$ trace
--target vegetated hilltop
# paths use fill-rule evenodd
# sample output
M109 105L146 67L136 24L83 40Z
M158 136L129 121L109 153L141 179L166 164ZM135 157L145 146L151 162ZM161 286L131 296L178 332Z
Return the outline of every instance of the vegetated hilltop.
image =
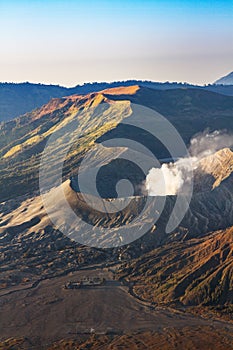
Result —
M57 98L75 94L84 95L89 93L96 92L106 89L122 86L138 85L154 89L162 90L182 88L194 88L201 89L231 96L233 95L233 85L218 85L198 86L185 83L172 83L168 82L162 83L149 81L135 80L130 80L126 81L121 81L106 83L108 82L101 82L87 83L70 88L54 85L36 84L25 82L27 83L0 83L0 122L10 120L31 111L32 110L40 107L44 104L48 103L51 98Z
M38 190L38 171L41 154L50 135L58 128L62 134L63 128L71 127L78 113L83 113L87 108L91 108L92 112L82 117L76 131L80 135L76 145L68 157L63 173L67 178L73 174L85 153L99 142L116 137L121 137L138 141L149 149L159 158L164 158L170 156L166 148L149 134L136 128L130 128L120 123L122 119L129 117L131 113L131 103L142 105L151 108L165 116L177 129L187 145L194 134L201 132L207 128L211 131L218 129L227 129L230 133L233 129L233 97L221 95L211 92L194 89L155 90L137 86L133 88L125 87L107 90L82 96L78 95L57 99L53 99L46 105L11 121L1 124L0 131L0 145L1 149L0 156L0 196L3 200ZM102 108L106 109L104 113L100 112Z

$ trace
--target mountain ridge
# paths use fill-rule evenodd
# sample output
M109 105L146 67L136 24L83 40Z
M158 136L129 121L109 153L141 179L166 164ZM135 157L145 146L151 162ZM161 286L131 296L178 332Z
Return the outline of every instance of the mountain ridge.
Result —
M233 83L233 71L231 72L225 76L219 79L214 83L218 85L223 85L227 86L228 85L232 85Z
M136 86L130 88L131 94L127 95L130 87L122 87L117 90L110 90L113 94L108 94L109 90L83 95L74 95L50 100L50 102L42 107L13 120L0 124L0 175L0 194L3 199L9 198L10 193L22 195L26 189L36 190L38 166L41 154L49 137L55 128L61 128L72 123L76 114L81 112L83 108L90 107L94 110L101 105L108 109L108 116L104 123L103 118L96 119L95 125L91 120L88 129L86 122L82 119L80 135L83 135L82 142L72 155L72 167L70 163L67 169L75 169L82 156L83 152L93 145L94 140L98 143L108 139L119 137L135 139L143 144L153 152L156 152L156 156L160 159L169 157L168 153L163 146L147 135L147 137L142 136L141 132L134 129L130 131L127 127L120 123L122 117L127 115L131 104L138 104L153 109L166 117L177 129L188 147L192 135L203 131L209 127L211 131L224 129L227 124L229 132L233 132L233 122L232 118L233 108L233 97L221 95L212 92L194 89L186 89L158 90ZM12 186L11 191L8 186Z
M146 87L162 90L178 88L190 88L201 89L218 93L230 96L233 96L233 86L210 84L205 86L201 86L185 83L167 82L163 83L150 81L136 80L127 80L127 81L91 83L86 83L82 85L78 85L74 87L68 88L57 85L34 84L32 83L0 83L0 122L3 121L10 120L40 107L44 104L48 103L51 98L57 98L76 94L80 94L84 95L89 93L96 92L110 88L122 86L140 85Z
M175 195L166 196L164 208L155 212L160 217L145 234L140 231L143 223L151 217L155 220L153 197L147 197L141 190L147 171L141 175L132 164L120 163L128 144L121 144L112 151L111 146L100 145L102 141L120 138L139 142L160 159L166 155L163 147L144 130L152 130L143 113L139 115L143 128L127 128L123 122L126 118L133 123L135 105L142 105L164 115L176 128L188 146L196 133L201 133L208 128L210 133L217 129L226 128L229 132L233 132L233 98L201 89L183 89L158 90L137 85L116 87L85 95L75 94L50 100L47 104L13 120L0 123L0 272L0 290L2 321L0 329L1 337L12 339L0 344L5 349L17 346L13 338L28 337L21 347L31 349L33 344L46 344L72 337L83 337L83 333L95 325L97 331L105 332L103 343L113 334L107 333L111 324L117 339L129 337L129 346L138 345L138 336L143 337L142 329L149 326L158 329L160 338L162 329L165 338L174 338L174 348L180 347L180 339L187 339L187 335L198 340L197 346L185 344L184 348L201 349L207 336L214 340L208 343L222 350L225 345L231 344L231 332L233 293L232 275L233 267L233 192L233 151L224 145L214 153L206 152L194 172L194 191L189 207L183 219L171 233L167 234L165 229L179 195L186 201L185 191ZM52 182L48 193L52 212L49 217L45 202L40 195L38 179L41 158L48 139L58 129L58 140L45 158L52 166L44 171L44 177ZM62 186L53 180L58 158L63 155L64 144L69 143L70 135L66 136L66 130L77 132L78 138L70 150L63 165ZM100 277L106 280L100 287L74 290L64 288L68 283L89 276ZM69 223L71 235L63 235L53 223L53 219L59 219L58 228L63 221L65 207L60 188L77 219ZM139 188L138 193L121 192L116 203L117 181L127 179L135 187ZM101 168L96 179L97 196L88 192L89 176L100 162ZM201 336L199 330L192 333L186 327L197 324L203 330L204 323L211 328ZM148 170L155 166L151 156L143 154L137 157L148 165ZM216 325L227 331L219 340L221 347L216 346ZM133 338L128 334L134 317L139 322ZM87 181L80 191L77 175L81 173ZM92 227L100 229L101 235L96 246L96 231ZM117 212L107 211L108 205L118 208ZM80 163L87 154L86 162L80 172ZM126 228L130 222L133 228L131 232ZM89 335L96 345L96 335ZM149 323L148 317L158 316ZM101 324L95 322L102 315ZM91 230L86 229L86 223L91 225ZM145 208L145 202L148 198L149 206ZM84 193L90 204L85 203ZM151 344L157 344L155 336ZM142 348L148 348L143 342ZM186 329L179 328L183 324ZM119 203L124 205L119 209Z

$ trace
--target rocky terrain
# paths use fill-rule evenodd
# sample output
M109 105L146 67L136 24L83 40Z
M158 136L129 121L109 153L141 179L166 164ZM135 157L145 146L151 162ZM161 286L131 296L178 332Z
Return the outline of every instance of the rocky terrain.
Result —
M197 238L185 241L167 244L152 251L124 265L119 272L119 276L128 280L134 283L133 292L140 298L147 301L161 305L175 305L179 307L185 307L191 310L193 306L197 306L204 311L209 305L211 310L215 309L216 313L222 313L231 320L233 316L232 302L233 294L232 274L233 262L233 228L227 230L214 232L210 234Z
M166 234L166 226L177 199L177 195L166 195L164 209L157 213L160 219L140 238L141 222L137 221L134 226L132 243L114 248L91 248L96 241L95 233L91 234L83 229L85 222L103 229L114 229L114 234L104 234L101 242L109 244L120 238L124 242L121 232L122 225L127 225L142 212L142 221L147 220L148 214L153 212L155 196L151 198L147 211L143 212L147 196L144 191L145 174L136 171L132 165L112 160L111 147L99 147L100 142L116 137L126 137L141 143L160 159L167 156L166 149L141 130L129 130L122 121L133 119L132 104L141 104L165 115L176 127L188 146L193 135L209 127L212 131L226 127L230 136L232 131L233 98L195 89L159 91L136 85L128 87L119 87L83 96L77 95L52 100L44 106L10 122L1 124L0 135L1 154L0 163L0 300L1 312L0 321L1 337L0 349L26 349L121 348L137 349L153 348L155 342L162 349L199 349L202 343L202 348L231 349L233 289L233 192L233 153L229 145L222 146L211 153L201 157L194 169L194 190L189 208L176 229ZM66 142L65 129L75 129L79 137L66 156L63 172L63 185L55 184L48 192L57 208L52 217L61 217L64 209L59 193L61 187L70 206L81 220L74 228L89 245L83 245L66 237L56 228L47 214L39 190L38 182L40 158L49 137L56 129L61 133L56 154L49 153L51 163L63 155L61 145ZM85 194L97 210L86 204L80 191L77 175L81 161L90 149L96 156L88 160L82 171L86 179L99 161L103 165L98 187L101 197L95 197L85 188ZM96 290L66 292L63 287L69 279L88 274L106 276L108 285ZM116 184L122 176L134 184L134 195L116 198ZM103 213L107 200L110 205L128 204L115 213ZM115 156L124 157L128 150L125 145L115 149ZM146 163L153 166L153 158L143 154ZM47 177L52 180L54 175L52 170ZM89 333L91 328L97 328L93 335ZM180 193L184 200L187 194Z
M151 332L147 331L122 335L99 335L83 336L77 339L63 340L50 345L45 350L62 350L85 349L98 349L109 350L115 348L121 348L129 350L136 349L138 350L151 349L172 350L189 349L199 350L200 348L205 350L212 349L218 350L233 349L232 344L232 337L229 331L223 328L216 328L212 326L190 327L187 326L178 330L174 328L165 328L163 332ZM29 348L32 344L29 340L24 338L12 339L12 338L0 343L0 350L25 349Z
M178 89L162 91L136 86L130 88L126 87L107 90L83 96L78 95L52 100L41 108L28 113L21 117L6 123L2 123L0 127L0 196L2 201L13 198L17 195L31 194L38 189L38 176L40 156L49 137L56 129L61 131L60 143L64 142L62 138L62 131L73 127L76 122L76 132L80 139L68 154L64 165L63 174L66 179L77 172L80 162L87 151L94 148L96 143L118 137L131 139L140 143L155 154L158 159L171 157L166 148L159 141L137 128L130 128L120 122L131 116L132 110L132 104L148 107L165 116L176 128L188 146L193 135L208 128L212 131L226 128L230 134L233 129L232 119L233 107L233 97L213 93L196 89ZM80 124L76 117L83 114ZM92 110L90 114L84 112L88 109ZM101 108L105 108L105 114L102 113ZM108 189L112 186L103 186ZM103 194L108 197L108 192Z

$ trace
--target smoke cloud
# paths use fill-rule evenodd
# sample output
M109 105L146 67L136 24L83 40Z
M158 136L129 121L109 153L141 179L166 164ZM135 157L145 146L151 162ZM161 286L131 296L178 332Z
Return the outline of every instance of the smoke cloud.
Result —
M205 157L210 155L221 149L226 147L231 148L233 144L233 136L221 131L215 131L211 134L208 130L196 135L191 139L189 148L190 158L180 158L175 162L165 163L159 168L152 168L149 172L146 178L145 185L147 193L152 196L158 196L175 195L181 192L185 194L185 185L189 184L192 178L193 171L197 169L199 161Z
M221 131L217 130L211 133L207 130L202 133L200 133L196 135L191 139L190 143L189 152L191 156L200 158L201 159L209 155L213 154L217 151L223 148L231 148L233 145L233 135L230 135L223 131Z

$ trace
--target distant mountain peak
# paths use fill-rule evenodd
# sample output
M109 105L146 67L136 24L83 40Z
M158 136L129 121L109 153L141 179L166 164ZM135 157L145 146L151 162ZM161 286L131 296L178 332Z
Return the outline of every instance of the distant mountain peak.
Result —
M233 85L233 72L232 72L227 75L219 79L215 82L215 84L222 85Z

